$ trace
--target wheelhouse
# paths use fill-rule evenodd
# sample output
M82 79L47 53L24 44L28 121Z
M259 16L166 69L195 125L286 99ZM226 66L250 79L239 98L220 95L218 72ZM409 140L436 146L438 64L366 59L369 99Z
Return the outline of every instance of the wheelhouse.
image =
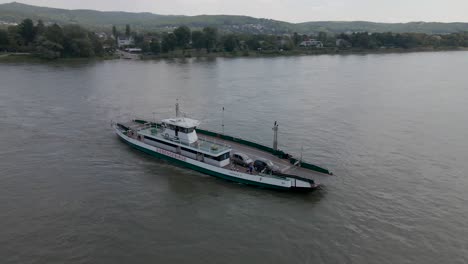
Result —
M162 120L160 127L156 128L153 127L139 130L138 133L143 141L148 144L179 154L183 156L198 160L214 166L223 167L230 164L230 156L231 150L230 146L199 138L196 132L196 128L200 123L199 121L188 118L172 118Z
M163 129L162 134L165 138L179 140L184 143L191 144L197 142L198 138L195 129L201 123L197 120L186 118L173 118L167 119L162 120L162 125Z

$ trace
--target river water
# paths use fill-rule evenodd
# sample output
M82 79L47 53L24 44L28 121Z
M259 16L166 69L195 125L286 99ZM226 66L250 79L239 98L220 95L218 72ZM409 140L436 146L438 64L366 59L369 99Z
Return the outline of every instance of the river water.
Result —
M468 52L438 52L376 55L316 56L267 58L199 59L147 61L124 61L33 63L0 63L0 255L2 263L468 263L468 139ZM158 119L173 116L176 98L187 115L201 120L204 128L220 131L224 107L225 132L268 145L272 144L272 124L278 120L280 127L279 139L282 150L298 154L302 152L305 160L329 168L337 176L317 178L325 186L324 190L307 194L292 194L261 189L232 183L173 166L131 149L116 138L110 127L111 120L126 120L137 117Z

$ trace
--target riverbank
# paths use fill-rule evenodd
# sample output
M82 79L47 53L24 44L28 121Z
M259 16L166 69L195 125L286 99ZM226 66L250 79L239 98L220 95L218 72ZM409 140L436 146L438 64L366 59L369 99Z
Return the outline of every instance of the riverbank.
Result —
M270 51L245 51L223 52L210 52L191 50L181 51L181 50L168 53L153 55L146 54L140 56L142 60L166 59L181 58L211 58L222 57L226 58L247 57L265 57L288 56L301 56L324 55L328 54L331 55L360 54L375 54L398 53L423 52L454 51L468 51L468 48L463 47L455 48L438 48L428 47L426 48L400 49L400 48L377 49L373 50L363 49L340 49L330 48L302 50L292 50L286 51L282 50Z
M223 52L213 52L207 53L206 51L188 50L183 51L181 50L155 55L141 55L141 59L145 60L160 59L203 57L211 58L218 57L234 58L237 57L261 57L284 56L300 56L315 55L354 54L374 54L397 53L424 52L453 51L468 51L468 47L460 47L456 48L444 47L442 48L426 47L424 48L414 48L410 49L396 48L366 49L341 49L333 48L311 49L279 50L272 51L268 50L262 51L245 51Z
M33 61L35 60L40 61L40 59L39 58L34 56L30 53L0 53L0 62L19 61L23 61L21 60L28 61Z
M79 60L85 61L94 60L98 61L105 60L109 60L118 59L119 57L115 55L107 56L96 57L82 58L64 58L50 59L46 59L42 58L36 54L28 53L0 53L0 62L29 62L34 63L34 62L38 63L45 62L51 62L60 61L58 62L67 61L81 61Z
M222 57L226 58L247 57L269 57L292 56L334 55L369 54L405 53L418 52L460 51L468 51L468 47L459 47L455 48L445 47L438 48L430 47L426 47L422 48L414 48L410 49L394 48L366 49L359 49L355 48L345 49L330 48L314 49L277 50L273 51L268 50L250 51L218 52L211 52L192 50L178 50L167 53L163 53L155 55L147 54L137 55L136 53L131 59L151 60L164 59L187 58L211 58ZM0 53L0 62L30 62L61 61L100 60L109 60L127 58L122 56L119 51L113 55L101 57L79 58L60 58L52 60L41 58L37 54L25 53Z

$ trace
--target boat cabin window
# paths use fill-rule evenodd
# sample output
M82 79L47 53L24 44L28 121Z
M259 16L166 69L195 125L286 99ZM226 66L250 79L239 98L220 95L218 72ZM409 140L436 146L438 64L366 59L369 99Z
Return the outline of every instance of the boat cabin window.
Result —
M176 126L169 124L166 124L162 125L169 129L171 130L175 130L176 128Z
M179 130L182 134L183 133L188 134L193 132L194 130L194 128L184 128L180 127Z
M187 134L192 133L195 129L195 127L189 128L185 128L169 124L164 124L163 122L163 127L166 127L168 129Z
M220 161L226 160L226 159L230 158L230 153L228 152L224 154L214 158L215 160Z

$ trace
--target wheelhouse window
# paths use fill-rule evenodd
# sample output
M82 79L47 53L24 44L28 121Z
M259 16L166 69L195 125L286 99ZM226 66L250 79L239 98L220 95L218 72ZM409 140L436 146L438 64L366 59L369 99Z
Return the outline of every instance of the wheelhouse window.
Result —
M179 131L179 132L187 134L192 133L194 130L194 128L188 128L178 127Z
M226 153L214 158L214 159L218 161L222 161L227 159L230 158L230 153L228 152Z

